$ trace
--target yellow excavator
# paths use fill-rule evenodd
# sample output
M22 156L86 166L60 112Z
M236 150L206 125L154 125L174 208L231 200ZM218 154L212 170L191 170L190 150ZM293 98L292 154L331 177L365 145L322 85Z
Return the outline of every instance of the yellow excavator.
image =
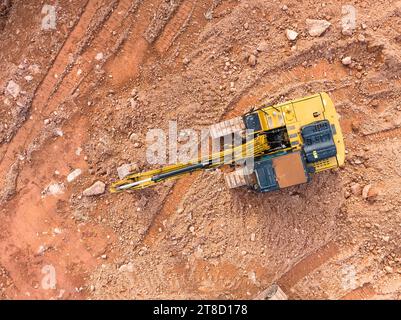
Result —
M111 185L110 189L112 193L146 188L170 179L175 179L191 172L225 166L236 169L225 173L225 179L229 188L247 186L261 192L267 192L303 183L309 182L312 174L344 165L345 155L345 148L338 115L331 99L327 93L322 92L314 95L272 106L263 104L254 108L243 116L225 121L210 127L210 137L215 140L230 135L238 135L242 142L238 145L224 145L223 151L216 152L206 156L201 156L186 163L178 163L158 169L137 173L132 173ZM247 160L252 160L252 167L246 164Z

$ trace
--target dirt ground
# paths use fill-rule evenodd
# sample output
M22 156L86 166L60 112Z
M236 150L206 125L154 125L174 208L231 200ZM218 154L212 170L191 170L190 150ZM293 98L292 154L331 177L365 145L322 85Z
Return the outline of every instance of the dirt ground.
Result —
M55 6L56 28L44 29L42 24L46 14L43 1L2 0L0 8L0 255L0 299L99 299L190 298L251 299L273 283L278 283L291 299L401 299L401 293L401 50L401 2L386 0L324 2L320 1L210 0L49 0L47 4ZM170 121L177 121L179 129L192 128L199 130L220 121L242 114L252 105L262 102L275 103L320 92L329 92L339 114L347 149L345 167L316 175L310 183L266 194L260 194L242 189L228 190L220 170L195 174L143 191L85 197L81 192L97 181L109 184L117 178L117 167L134 162L142 171L150 168L146 161L146 132L153 128L167 129ZM356 26L352 33L343 32L342 5L352 5L356 10ZM309 35L306 19L324 19L332 24L320 37ZM286 35L287 28L298 33L296 40L290 41ZM66 177L77 168L83 172L72 181ZM55 283L49 282L49 270L54 271Z

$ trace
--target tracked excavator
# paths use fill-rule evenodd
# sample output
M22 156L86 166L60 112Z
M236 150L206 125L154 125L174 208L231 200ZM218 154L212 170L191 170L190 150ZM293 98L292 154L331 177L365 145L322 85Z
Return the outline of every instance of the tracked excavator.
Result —
M218 168L224 166L233 169L224 173L228 188L248 187L261 192L268 192L295 185L309 182L313 174L326 170L336 168L343 165L345 156L345 148L338 115L331 99L327 93L322 92L314 95L272 106L263 104L253 108L243 116L221 122L210 127L210 135L212 139L220 139L225 136L235 134L240 136L242 142L238 145L225 145L222 151L217 152L195 158L187 163L179 163L144 172L132 173L111 185L110 189L113 193L150 187L167 180L175 179L196 171ZM245 164L248 159L252 159L252 168Z

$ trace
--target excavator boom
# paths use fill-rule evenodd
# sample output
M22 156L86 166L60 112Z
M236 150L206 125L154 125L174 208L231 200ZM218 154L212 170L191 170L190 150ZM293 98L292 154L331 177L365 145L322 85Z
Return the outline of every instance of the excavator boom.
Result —
M126 190L132 190L145 188L160 182L180 177L181 176L195 171L214 168L224 165L237 163L245 160L249 158L259 157L268 152L270 147L265 136L263 135L259 135L247 142L238 146L232 146L220 152L213 153L207 156L192 160L185 164L180 163L162 168L141 173L133 174L129 175L123 179L111 185L110 191L114 193Z

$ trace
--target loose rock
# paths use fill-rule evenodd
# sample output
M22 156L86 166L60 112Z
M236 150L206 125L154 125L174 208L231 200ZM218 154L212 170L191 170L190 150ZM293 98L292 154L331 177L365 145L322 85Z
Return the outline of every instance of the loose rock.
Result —
M105 191L105 184L101 181L97 181L90 187L83 191L83 195L86 196L93 196L103 194Z
M131 263L121 265L119 268L119 271L122 272L127 272L131 273L134 272L134 267L132 263L130 262Z
M17 83L12 80L10 80L7 85L6 90L6 92L15 98L17 98L20 92L20 87Z
M39 255L43 255L46 251L48 249L46 245L40 245L37 251L38 256Z
M138 134L134 133L131 133L129 137L129 140L130 138L131 142L136 143L138 143L139 139L139 138Z
M349 56L347 56L342 59L342 64L345 65L350 65L352 62L352 58Z
M128 175L133 171L135 171L134 168L136 167L135 164L124 164L117 168L117 172L120 179L122 179L126 177Z
M325 20L307 19L306 18L306 23L309 35L313 37L318 37L320 36L330 27L331 23Z
M385 269L386 272L389 273L393 273L393 268L389 266L386 266Z
M353 195L357 196L361 195L362 191L362 188L360 184L358 183L354 183L356 184L353 184L350 188Z
M130 96L134 98L136 98L138 95L138 90L135 88L134 87L131 91Z
M359 36L358 34L358 41L362 43L364 43L366 40L364 35L360 34Z
M206 19L206 20L210 20L213 19L213 14L212 10L208 10L204 15Z
M363 199L367 199L368 198L368 194L371 188L371 184L369 184L365 186L362 191L362 195Z
M352 10L355 10L353 6L345 5L346 6L342 6L342 15L343 17L341 21L342 30L342 34L344 35L351 36L356 27L356 24L354 19L350 19L349 17L352 13L351 9Z
M293 30L287 29L286 32L286 36L288 40L293 41L297 39L298 35L298 33L297 32Z
M268 51L269 46L267 42L265 41L261 41L257 47L257 51L261 52L265 52Z
M82 170L78 168L78 169L73 170L67 177L67 181L70 182L71 182L76 179L76 178L82 174Z
M255 66L257 62L257 59L255 55L251 54L248 59L248 64L251 66Z
M378 188L373 186L370 184L369 184L365 186L362 191L362 195L363 199L367 199L372 200L376 198L379 194L379 190Z
M99 61L102 60L103 60L104 56L102 52L100 52L96 54L95 59Z
M60 183L53 183L49 185L48 185L44 191L42 193L44 196L49 195L58 195L64 193L64 188L65 190L64 184Z

